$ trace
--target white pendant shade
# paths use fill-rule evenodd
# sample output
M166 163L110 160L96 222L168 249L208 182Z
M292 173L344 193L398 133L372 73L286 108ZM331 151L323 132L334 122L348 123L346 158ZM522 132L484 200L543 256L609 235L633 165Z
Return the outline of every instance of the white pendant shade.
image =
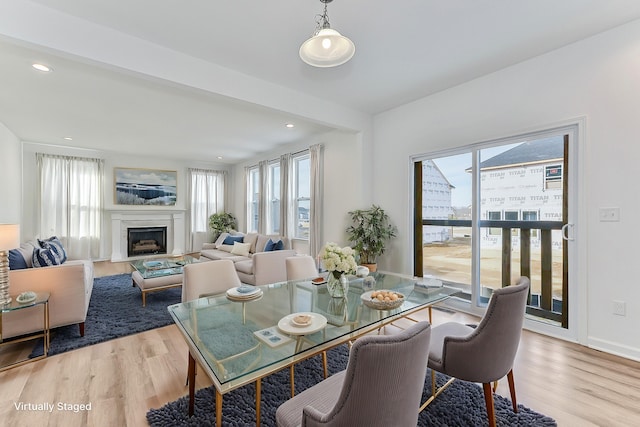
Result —
M300 58L308 64L317 67L332 67L340 65L350 60L353 56L355 52L355 44L348 38L343 36L335 30L330 28L323 28L314 36L305 41L301 46L299 52Z

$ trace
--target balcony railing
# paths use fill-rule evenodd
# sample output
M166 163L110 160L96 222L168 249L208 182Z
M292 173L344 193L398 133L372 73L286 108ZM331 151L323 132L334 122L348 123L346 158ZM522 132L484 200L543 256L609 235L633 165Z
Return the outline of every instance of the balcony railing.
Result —
M564 328L568 328L568 288L567 247L563 240L562 248L561 311L554 310L552 286L553 282L553 251L552 230L562 230L563 222L559 221L516 221L494 220L480 220L477 225L481 228L489 228L500 229L502 237L501 252L501 284L503 288L511 283L512 265L511 256L513 245L514 230L519 230L520 264L520 275L531 278L532 270L531 254L532 244L532 230L539 230L540 236L540 283L541 287L539 305L531 306L531 294L526 313L542 318L551 320L560 323ZM449 220L422 220L422 226L472 227L472 220Z

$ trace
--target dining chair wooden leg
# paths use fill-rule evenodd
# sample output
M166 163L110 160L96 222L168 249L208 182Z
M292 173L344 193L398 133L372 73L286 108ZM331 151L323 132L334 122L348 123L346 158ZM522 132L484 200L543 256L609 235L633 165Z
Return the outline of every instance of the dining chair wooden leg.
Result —
M508 374L507 375L510 392L512 403L513 409L516 414L518 412L516 396L515 386L513 374L513 370L510 370Z
M194 365L193 370L194 368L193 377L194 375L194 378L197 373L197 365L194 359ZM187 374L186 383L185 381L185 386L188 386L189 384L189 371Z
M492 388L490 383L483 383L483 388L488 419L490 427L496 427L496 423L495 414L493 394Z

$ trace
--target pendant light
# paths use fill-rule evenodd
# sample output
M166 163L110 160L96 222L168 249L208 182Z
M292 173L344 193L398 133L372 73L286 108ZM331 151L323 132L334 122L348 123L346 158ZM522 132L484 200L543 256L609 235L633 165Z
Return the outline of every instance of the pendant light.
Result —
M355 52L355 45L351 40L330 27L327 6L332 0L320 0L324 5L324 11L322 15L317 15L318 19L316 29L313 36L304 42L301 46L299 52L300 58L306 63L315 67L334 67L345 63L351 59Z

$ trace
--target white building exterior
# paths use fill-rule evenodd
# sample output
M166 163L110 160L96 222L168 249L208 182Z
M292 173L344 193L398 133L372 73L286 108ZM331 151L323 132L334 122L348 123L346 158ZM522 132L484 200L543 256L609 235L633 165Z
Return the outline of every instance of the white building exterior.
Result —
M422 217L432 219L449 219L453 213L451 198L451 192L454 187L446 178L437 166L432 160L423 161L422 171L423 175L422 196L423 203L422 210ZM442 242L450 239L450 228L442 226L425 226L423 229L423 244L435 242Z
M563 142L561 136L522 143L481 163L480 206L480 219L485 220L534 221L561 221L563 200L562 188L563 170ZM423 201L422 216L427 219L472 219L468 217L457 217L452 204L452 191L455 187L448 181L445 175L432 160L425 160L423 164ZM446 241L452 238L451 227L425 226L423 232L423 244ZM484 228L481 235L481 247L502 247L501 228ZM532 229L531 238L532 249L540 246L540 232ZM561 233L554 230L552 236L554 248L561 248ZM515 229L512 234L512 248L519 248L519 232Z
M515 147L481 163L481 220L495 220L562 221L563 192L562 186L563 172L563 142L561 137L556 137L522 143ZM500 247L502 243L501 230L494 228L483 229L481 243L483 247ZM561 235L559 230L553 230L552 235L553 248L561 248ZM540 246L540 233L536 230L532 230L531 237L532 249ZM512 232L512 247L519 248L519 234L517 229Z

